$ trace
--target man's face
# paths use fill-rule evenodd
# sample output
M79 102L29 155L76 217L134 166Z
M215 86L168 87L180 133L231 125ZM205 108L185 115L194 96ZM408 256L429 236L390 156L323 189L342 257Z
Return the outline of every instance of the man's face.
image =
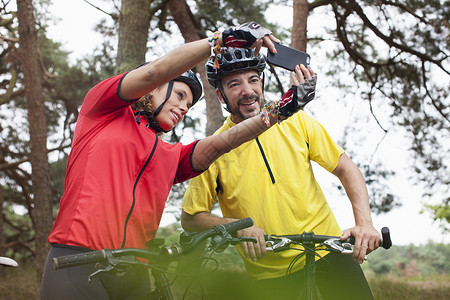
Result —
M260 113L261 107L264 100L262 94L262 82L257 71L255 70L248 70L226 75L222 79L223 91L229 102L232 112L231 118L233 122L237 123L254 116ZM224 103L223 98L219 91L216 91L220 101Z

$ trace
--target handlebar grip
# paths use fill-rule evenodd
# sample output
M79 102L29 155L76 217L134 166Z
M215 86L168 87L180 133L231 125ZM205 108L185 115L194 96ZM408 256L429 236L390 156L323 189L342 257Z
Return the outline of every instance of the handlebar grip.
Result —
M93 251L82 253L63 256L53 258L53 265L55 270L70 267L77 266L90 263L100 262L106 260L106 250L99 250L97 251Z
M388 227L384 227L381 229L382 239L379 246L385 249L389 249L392 245L392 244L390 236L390 231ZM352 244L352 246L355 242L355 238L352 236L349 237L349 238L344 241Z
M392 246L392 242L390 236L390 231L388 227L384 227L381 229L382 237L382 245L381 245L384 249L388 249Z
M252 218L250 217L247 218L238 220L230 223L225 224L221 225L224 226L225 230L230 233L231 232L235 232L242 229L250 227L254 225L254 222Z
M245 228L250 227L254 224L253 220L250 216L249 218L242 219L228 223L214 226L213 228L202 232L198 234L194 235L184 232L180 235L180 244L184 253L190 252L196 247L204 240L210 237L215 236L219 234L223 234L224 231L228 233L233 233L237 231Z

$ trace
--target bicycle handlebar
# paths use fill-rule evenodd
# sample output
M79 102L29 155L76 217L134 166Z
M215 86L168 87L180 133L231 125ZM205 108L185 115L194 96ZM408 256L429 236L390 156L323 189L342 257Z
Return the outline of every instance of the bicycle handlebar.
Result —
M196 235L192 235L192 234L185 231L181 233L180 238L180 244L185 252L187 252L193 249L198 246L201 242L210 237L217 235L221 233L233 233L239 230L253 226L254 222L252 218L248 217L249 218L242 219L232 222L221 225L214 226L213 228L202 232Z
M157 251L151 250L132 248L125 248L113 250L109 249L97 250L53 258L53 265L55 269L59 269L92 263L103 262L115 257L132 256L148 259L154 259L162 256L165 257L175 257L179 256L183 253L187 253L199 245L203 241L210 237L220 235L225 236L245 228L250 227L254 224L253 220L251 217L220 225L214 226L213 228L197 234L188 233L184 231L180 235L179 245L174 245L170 247L164 248Z
M277 241L282 244L279 245L278 248L282 248L282 246L284 251L287 248L284 248L287 244L292 242L297 243L308 243L308 242L316 244L323 243L329 240L340 240L340 237L335 236L321 235L316 235L312 232L308 233L304 231L302 234L292 235L264 235L266 241ZM392 245L390 237L390 232L388 227L384 227L381 229L382 239L379 246L385 249L389 249ZM343 243L349 243L353 245L355 241L355 237L349 237L348 239L339 242Z
M214 227L218 227L223 226L226 231L230 233L232 232L236 232L239 230L250 227L254 225L254 222L252 218L250 217L242 219L232 222L217 226Z

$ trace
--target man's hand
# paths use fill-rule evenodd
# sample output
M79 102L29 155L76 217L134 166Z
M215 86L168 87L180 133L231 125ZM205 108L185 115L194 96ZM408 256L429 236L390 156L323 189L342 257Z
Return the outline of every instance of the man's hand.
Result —
M355 242L353 250L353 259L359 263L363 263L365 259L365 256L376 249L380 246L381 239L379 234L372 224L368 225L358 226L348 229L342 234L341 240L344 240L352 236L355 238Z
M250 242L243 242L241 243L245 257L250 258L254 261L260 259L266 255L266 246L264 236L266 231L256 226L251 226L253 227L246 228L238 231L237 234L238 237L248 237L257 239L257 244Z
M291 80L293 85L283 96L280 105L280 115L281 119L288 118L301 109L309 102L313 100L315 96L315 88L317 80L317 76L313 70L309 68L307 68L303 65L299 66L297 65L295 71L291 73Z

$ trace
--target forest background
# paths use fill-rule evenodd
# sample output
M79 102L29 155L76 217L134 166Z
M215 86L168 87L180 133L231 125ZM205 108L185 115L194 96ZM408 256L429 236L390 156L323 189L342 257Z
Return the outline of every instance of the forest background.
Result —
M58 201L63 189L64 170L77 113L84 95L93 84L120 71L132 68L145 60L152 60L184 42L210 35L211 31L253 19L270 28L286 43L311 54L313 67L320 75L317 98L305 110L316 117L345 148L363 171L370 190L375 227L390 226L395 244L429 245L427 241L448 244L449 204L448 188L449 178L449 60L449 1L244 1L138 1L145 9L133 9L131 1L76 1L33 1L37 44L34 51L23 42L13 1L3 1L1 9L1 72L0 101L1 109L0 198L2 206L0 252L24 263L31 262L39 274L46 251L45 239L58 208ZM222 123L224 114L210 90L206 90L204 103L195 107L183 124L165 138L169 141L188 141L210 134ZM351 209L335 179L317 169L319 179L343 229L352 225ZM287 74L276 68L267 72L266 96L275 100L288 85ZM38 62L41 87L40 97L28 92L30 85L26 80L26 65L31 59ZM169 203L164 225L170 224L179 213L179 204L185 185L174 187ZM141 19L141 32L126 30L130 25L124 16L134 13ZM449 261L448 252L439 248L430 252ZM43 102L36 108L29 103L39 98ZM70 17L75 19L75 25L63 26ZM41 132L47 133L43 150ZM202 68L198 66L199 77L203 79ZM94 39L91 34L94 24L96 33ZM448 273L448 269L441 268L439 272ZM39 107L43 110L43 115L38 115ZM88 25L91 32L83 31Z

